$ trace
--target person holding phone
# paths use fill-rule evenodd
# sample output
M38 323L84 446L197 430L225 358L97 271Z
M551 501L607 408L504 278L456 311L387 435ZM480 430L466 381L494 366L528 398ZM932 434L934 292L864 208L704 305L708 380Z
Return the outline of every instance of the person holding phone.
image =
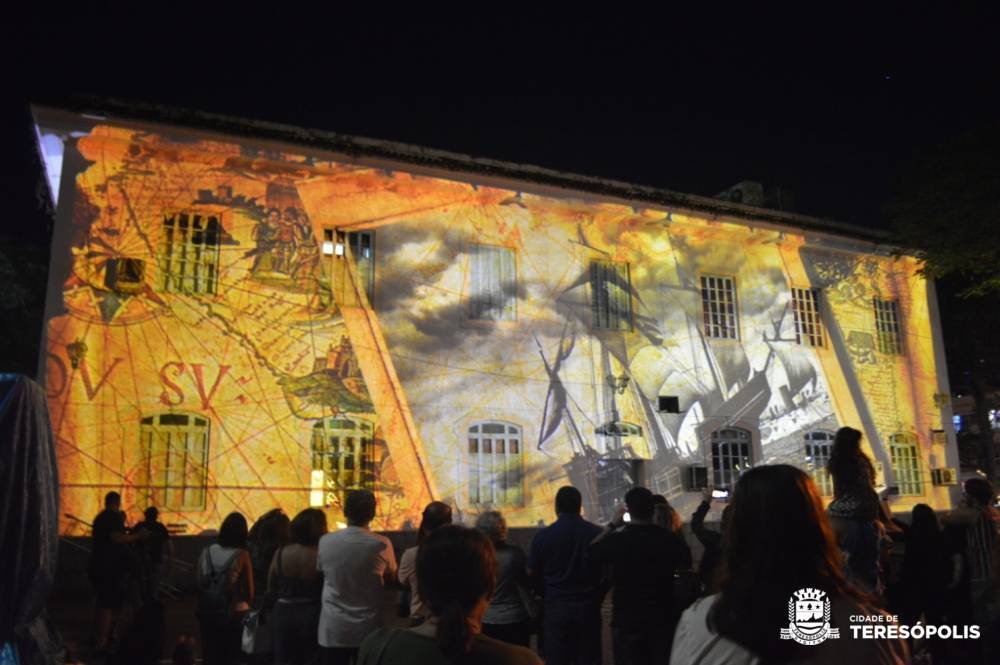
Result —
M710 509L712 500L724 500L728 502L729 490L720 490L707 487L702 490L702 500L691 519L691 529L703 548L703 553L698 565L698 573L704 593L713 593L718 592L721 573L722 549L722 536L729 511L728 504L724 509L721 516L722 524L722 532L705 527L705 518Z
M625 496L625 506L619 506L617 517L591 542L588 553L592 560L610 566L613 586L612 638L615 663L623 665L648 665L667 662L679 612L675 612L673 591L675 573L691 567L691 555L689 547L679 535L653 522L655 504L652 493L644 487L633 487ZM626 514L631 518L627 524L623 521Z

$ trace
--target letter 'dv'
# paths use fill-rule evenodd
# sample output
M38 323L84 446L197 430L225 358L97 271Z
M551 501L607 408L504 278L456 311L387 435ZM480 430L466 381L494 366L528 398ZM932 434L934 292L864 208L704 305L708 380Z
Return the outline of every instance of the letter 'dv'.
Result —
M120 357L116 357L110 366L100 378L96 386L93 385L87 363L83 360L80 364L80 371L88 401L92 401L98 392L106 382L110 375L118 364L124 360Z

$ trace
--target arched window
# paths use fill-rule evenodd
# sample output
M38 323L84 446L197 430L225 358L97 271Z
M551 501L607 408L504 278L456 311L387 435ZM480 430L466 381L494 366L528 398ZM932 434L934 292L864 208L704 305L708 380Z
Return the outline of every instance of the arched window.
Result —
M832 432L820 430L805 433L805 451L807 467L813 477L823 496L833 496L833 480L826 468L831 455L834 436Z
M204 510L206 506L207 484L207 468L210 434L210 423L208 419L196 415L180 413L163 413L141 419L140 427L141 448L144 456L141 483L140 487L146 490L146 504L172 510Z
M342 417L331 417L318 422L313 426L312 443L312 478L310 504L316 506L341 503L347 491L357 489L374 490L375 478L373 424L363 419Z
M909 433L899 433L889 436L891 463L900 495L923 495L923 483L921 469L921 459L916 436Z
M488 421L473 424L468 431L469 479L468 487L470 504L477 506L519 506L523 504L522 439L520 427L509 423Z
M749 431L739 428L724 428L711 433L711 450L714 486L720 488L729 488L733 487L741 474L752 466L752 438Z

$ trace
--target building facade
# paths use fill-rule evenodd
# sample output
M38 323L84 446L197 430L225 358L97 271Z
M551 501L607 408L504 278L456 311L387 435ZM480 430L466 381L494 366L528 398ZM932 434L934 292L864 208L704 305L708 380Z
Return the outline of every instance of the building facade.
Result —
M167 123L122 112L117 118L36 107L39 142L57 206L46 316L44 378L58 444L64 511L89 520L107 490L120 490L130 511L157 504L168 522L191 534L215 527L233 509L254 517L278 505L291 514L309 505L326 507L336 523L345 490L369 487L379 496L379 528L411 527L431 498L451 502L464 519L494 507L520 527L550 521L555 490L567 483L582 489L589 518L605 519L629 486L641 482L690 513L702 484L730 488L743 470L757 464L790 463L810 471L827 497L833 490L823 468L838 426L861 428L883 485L898 488L897 510L921 502L950 508L955 488L932 483L932 470L958 466L933 285L915 275L915 259L895 256L862 231L799 216L393 145L279 128L236 126L175 117Z

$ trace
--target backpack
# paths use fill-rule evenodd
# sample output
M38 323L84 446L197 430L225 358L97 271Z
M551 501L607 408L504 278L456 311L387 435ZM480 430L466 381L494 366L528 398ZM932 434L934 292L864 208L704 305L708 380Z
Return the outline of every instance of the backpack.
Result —
M201 591L198 606L198 613L221 615L230 613L232 605L232 592L228 580L228 573L235 560L240 553L239 549L231 555L220 568L216 568L212 561L210 548L206 548L202 556L205 562L199 564L199 573L201 581ZM208 573L204 572L207 567Z

